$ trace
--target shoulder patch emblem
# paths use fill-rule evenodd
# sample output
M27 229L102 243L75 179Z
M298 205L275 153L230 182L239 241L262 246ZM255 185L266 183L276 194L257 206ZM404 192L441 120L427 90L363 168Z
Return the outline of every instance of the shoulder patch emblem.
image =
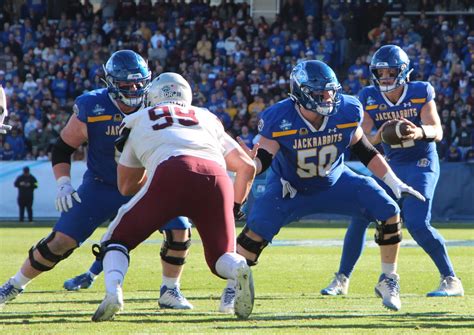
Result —
M93 114L96 115L101 115L105 112L105 108L102 106L98 104L96 104L92 111Z
M292 123L285 119L283 119L279 126L281 130L288 130L292 127Z

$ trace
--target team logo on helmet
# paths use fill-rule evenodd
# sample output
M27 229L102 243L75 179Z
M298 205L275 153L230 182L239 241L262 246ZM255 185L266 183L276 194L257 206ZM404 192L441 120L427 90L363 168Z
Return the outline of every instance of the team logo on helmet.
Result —
M294 75L295 81L299 84L308 81L308 75L305 69L301 66L298 67L300 68L295 69L295 73Z
M180 91L178 91L176 85L170 84L172 85L166 85L162 87L162 94L164 98L180 98L182 95Z

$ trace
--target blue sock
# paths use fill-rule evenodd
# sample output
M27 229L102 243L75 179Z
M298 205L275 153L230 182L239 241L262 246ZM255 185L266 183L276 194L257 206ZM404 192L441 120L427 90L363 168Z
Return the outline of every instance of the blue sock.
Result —
M89 270L92 273L97 276L98 275L103 271L103 266L101 261L97 261L96 259L92 265Z
M353 218L349 226L345 235L343 248L340 266L338 272L343 274L349 278L358 260L362 253L364 247L367 228L370 223L367 219L363 218Z

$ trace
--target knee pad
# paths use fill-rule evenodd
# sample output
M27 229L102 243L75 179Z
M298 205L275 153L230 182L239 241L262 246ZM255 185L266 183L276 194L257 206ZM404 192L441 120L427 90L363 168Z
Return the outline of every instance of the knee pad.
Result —
M394 224L388 224L384 221L376 221L375 241L379 245L393 245L401 242L402 238L402 233L401 229L402 225L402 222L392 223ZM388 239L384 239L386 234L393 234L398 233L399 234L393 236Z
M75 249L75 247L67 251L62 255L58 255L53 253L49 248L47 244L55 238L56 232L52 232L49 236L39 241L36 246L31 247L29 251L29 260L32 267L37 270L43 272L51 270L58 263L62 260L65 259L71 255ZM36 249L43 258L55 264L51 266L47 265L41 263L35 259L34 252Z
M107 252L114 250L123 253L127 258L129 264L130 264L130 260L129 251L127 247L121 243L120 242L112 241L107 241L98 245L100 244L94 244L92 247L92 253L96 256L96 260L102 262Z
M184 251L188 250L191 244L191 230L192 229L188 228L188 240L181 242L174 241L173 238L172 231L166 229L163 233L165 238L162 246L160 252L161 259L166 262L175 265L185 265L185 257L176 257L167 255L168 250Z
M253 266L258 264L258 259L260 255L264 248L268 245L268 241L263 240L259 242L252 239L247 236L246 234L249 230L249 229L246 225L244 228L237 238L237 243L242 247L248 251L255 254L256 256L255 260L254 261L250 260L247 259L247 263L249 266Z

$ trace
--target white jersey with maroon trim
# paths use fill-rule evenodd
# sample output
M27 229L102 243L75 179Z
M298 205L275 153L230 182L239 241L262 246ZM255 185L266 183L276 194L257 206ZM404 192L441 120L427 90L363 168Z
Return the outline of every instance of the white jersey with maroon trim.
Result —
M124 119L121 127L128 127L131 131L123 150L119 163L128 167L144 167L149 171L170 157L187 155L215 161L226 169L224 156L238 146L237 142L232 139L225 131L219 119L214 115L205 109L193 106L186 107L171 103L162 103L155 106L142 109Z

